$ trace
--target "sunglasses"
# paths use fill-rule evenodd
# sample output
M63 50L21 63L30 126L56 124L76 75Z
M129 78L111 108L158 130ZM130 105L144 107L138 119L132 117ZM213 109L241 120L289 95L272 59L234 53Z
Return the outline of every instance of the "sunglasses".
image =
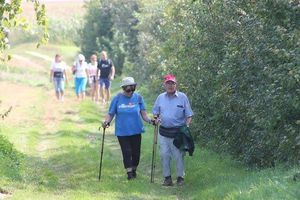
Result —
M136 87L136 85L126 85L128 86L124 86L122 87L124 91L128 92L133 91L135 91Z

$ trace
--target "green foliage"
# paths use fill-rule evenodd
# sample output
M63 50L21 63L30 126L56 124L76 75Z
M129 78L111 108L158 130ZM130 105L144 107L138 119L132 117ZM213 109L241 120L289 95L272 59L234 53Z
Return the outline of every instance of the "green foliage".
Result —
M20 167L20 161L22 157L20 153L14 148L13 144L8 141L3 135L0 135L0 176L2 177L15 178L19 178L20 176L18 172Z
M82 52L87 56L99 51L104 50L112 50L108 40L112 39L113 34L111 30L112 26L111 15L109 8L105 8L101 6L100 0L93 0L85 4L87 10L84 25L81 31L81 44L80 44Z
M49 41L52 43L58 43L63 44L70 43L79 44L80 39L79 30L83 21L80 18L74 17L68 20L61 20L53 18L49 18Z
M11 29L13 28L20 27L24 29L26 29L28 26L27 20L24 18L20 18L20 14L22 13L21 0L14 0L9 2L7 1L1 1L0 10L0 51L3 55L3 51L9 48L10 47L9 40L9 34ZM49 37L47 30L47 26L48 24L47 19L45 15L45 6L44 4L40 4L39 0L33 0L35 13L36 15L36 22L39 28L39 31L37 35L39 38L39 42L37 45L37 47L47 42ZM5 57L1 55L3 60L10 59Z
M41 34L38 34L40 39L38 40L40 41L37 45L38 48L41 45L39 44L44 44L48 42L49 38L48 29L48 22L47 18L45 14L46 10L45 9L45 5L40 3L38 0L34 0L34 8L36 16L36 21L38 26L42 29L40 33Z
M3 156L10 158L10 160L11 160L15 163L17 163L18 157L17 159L18 155L17 157L17 152L14 148L12 144L12 143L9 142L4 136L0 135L0 152L1 156L0 157L5 157Z
M85 17L85 22L83 27L81 31L81 40L80 44L82 53L88 58L91 54L97 53L100 57L100 52L104 50L108 51L110 57L113 61L116 68L116 72L119 74L123 65L118 62L119 60L117 54L113 54L112 51L116 53L120 52L118 48L114 49L112 43L114 34L113 29L113 23L112 18L113 14L111 2L105 1L93 0L86 3L87 13Z
M49 35L48 38L49 42L53 44L57 43L58 44L79 44L80 39L79 30L81 26L82 20L78 17L74 17L66 20L62 20L54 18L48 18L48 31L47 31ZM37 42L37 34L40 30L41 29L37 26L31 25L30 29L26 29L18 28L13 30L13 34L11 40L11 42L15 45L25 43Z
M218 151L228 152L238 159L243 161L251 166L274 166L276 162L296 163L300 160L299 123L300 112L299 101L299 53L299 1L268 1L190 1L172 0L170 1L156 1L149 3L145 2L141 8L145 13L139 15L140 45L141 61L144 65L134 68L137 77L152 81L153 87L152 91L157 94L163 73L175 73L179 81L179 89L187 93L190 98L195 113L193 131L197 140Z
M87 56L89 56L93 53L99 53L103 50L108 51L109 56L113 61L116 68L116 73L120 75L122 72L124 65L132 63L135 59L137 55L137 31L135 27L138 22L134 14L138 9L138 5L136 1L118 0L101 0L93 0L86 3L87 13L85 17L85 21L84 26L81 31L81 42L80 44L82 52Z

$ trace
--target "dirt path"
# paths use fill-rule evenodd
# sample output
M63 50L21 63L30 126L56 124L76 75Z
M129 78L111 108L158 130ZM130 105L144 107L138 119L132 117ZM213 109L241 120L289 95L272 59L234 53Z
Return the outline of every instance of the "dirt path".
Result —
M28 126L26 125L31 123L27 113L35 108L35 102L37 102L37 96L38 98L37 90L28 86L6 82L0 82L1 99L2 103L1 102L0 108L1 114L5 109L6 111L9 107L13 107L11 111L5 119L6 121L0 120L0 127L2 123L8 124L12 127ZM17 141L13 139L21 152L26 152L27 148L28 140L28 135L24 134L20 134Z
M79 104L69 90L63 102L56 100L53 87L49 90L39 87L35 87L17 83L12 83L8 81L0 81L1 100L0 109L1 113L11 106L12 106L12 110L4 121L0 121L0 127L2 123L8 125L8 127L17 127L18 130L25 130L20 134L12 134L9 138L15 145L19 151L35 158L38 158L29 165L35 169L37 177L43 176L44 169L50 170L56 177L56 173L60 173L67 170L65 164L49 163L48 159L52 154L54 149L59 149L60 147L59 140L60 122L70 116L70 112L73 119L74 118L78 117L77 111L73 104ZM9 198L14 194L7 194L0 191L0 200ZM63 186L65 181L62 177L59 181L59 185ZM31 129L38 130L34 136L31 134ZM27 60L29 65L31 63Z
M12 195L1 193L0 191L0 199L4 199L10 197Z
M46 199L44 197L48 195L54 196L63 195L69 197L69 195L80 194L81 189L86 187L89 195L99 191L95 184L95 175L98 169L98 138L99 134L98 127L94 126L98 120L94 117L93 113L99 113L92 104L94 104L88 99L83 103L78 102L73 91L70 87L67 88L64 102L56 101L53 87L48 81L44 81L42 87L32 85L25 81L21 83L10 81L10 79L3 79L0 83L1 98L0 112L10 106L14 107L7 118L0 123L1 129L3 124L4 135L13 143L17 150L25 155L25 159L22 165L27 168L17 172L23 179L19 181L9 180L10 186L0 185L0 189L2 187L10 193L0 192L0 199ZM32 59L36 61L34 71L39 70L38 63L44 56L38 56ZM15 65L21 60L26 61L29 66L31 61L22 57L16 57ZM90 109L88 113L81 113L81 108ZM14 76L19 74L10 71L9 75ZM89 186L91 183L95 185L90 189ZM120 156L119 151L115 151L118 153L115 157ZM35 198L31 198L31 195L40 197ZM107 135L107 141L109 141L109 135ZM98 107L107 108L99 105ZM16 65L21 68L23 66Z
M63 116L60 114L63 113L67 108L67 103L70 99L66 99L67 102L65 104L56 100L53 96L53 92L48 91L47 94L50 98L47 98L44 103L44 106L45 112L42 118L42 123L44 128L42 132L40 132L39 136L39 140L40 140L36 148L36 149L42 157L43 152L47 151L50 148L54 148L57 146L54 142L54 140L49 138L49 136L50 136L57 131L59 125L59 121L63 119Z

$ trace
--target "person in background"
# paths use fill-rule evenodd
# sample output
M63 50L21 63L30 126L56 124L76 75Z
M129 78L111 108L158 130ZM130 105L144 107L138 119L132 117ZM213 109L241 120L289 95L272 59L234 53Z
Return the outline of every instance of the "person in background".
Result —
M184 152L176 147L173 142L175 138L179 132L180 127L186 126L188 127L191 122L193 114L189 101L187 97L184 93L180 92L176 89L177 84L175 76L171 74L169 74L164 77L164 84L165 92L159 95L156 100L154 104L153 111L154 118L158 118L161 123L159 129L159 133L158 137L160 149L160 153L163 170L163 174L164 178L163 186L172 186L173 184L171 176L171 171L170 162L173 157L176 163L177 181L177 185L179 186L183 185L185 172L184 171Z
M121 149L123 157L123 165L126 170L127 174L127 179L130 180L136 178L137 175L136 172L140 160L141 142L141 135L144 131L144 127L142 122L142 118L145 122L153 124L155 121L149 118L146 113L145 106L142 96L135 92L136 87L136 83L132 77L127 77L122 80L121 89L122 87L123 92L118 94L113 98L109 108L109 111L102 125L106 129L115 116L115 135L117 136Z
M99 93L98 86L97 68L98 62L97 63L97 58L96 54L92 54L90 58L91 63L89 63L88 68L89 79L89 83L91 90L91 95L92 101L97 102L98 100Z
M73 75L74 73L75 88L75 92L78 100L82 100L85 98L85 94L87 81L87 77L89 77L88 70L88 65L85 61L85 59L84 55L80 54L79 54L76 61L74 63L72 69Z
M64 90L65 82L68 83L68 81L66 71L66 63L62 61L62 59L61 55L57 54L56 53L54 62L51 64L50 77L50 82L54 81L55 93L57 100L63 101L64 99Z
M115 68L111 59L109 59L106 51L102 51L101 54L101 58L99 62L98 61L98 66L97 75L101 78L99 79L100 89L100 95L103 103L108 102L110 99L111 94L110 90L111 82L114 78L115 74Z

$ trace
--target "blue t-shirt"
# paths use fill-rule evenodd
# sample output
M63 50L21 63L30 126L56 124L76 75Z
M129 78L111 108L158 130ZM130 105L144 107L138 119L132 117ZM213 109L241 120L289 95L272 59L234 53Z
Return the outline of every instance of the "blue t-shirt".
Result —
M113 117L115 116L116 117L115 122L115 135L118 136L128 136L133 135L140 134L144 132L144 127L142 121L140 112L141 110L145 110L145 107L143 99L139 94L135 93L130 97L128 97L121 93L120 93L113 98L109 108L109 115Z

